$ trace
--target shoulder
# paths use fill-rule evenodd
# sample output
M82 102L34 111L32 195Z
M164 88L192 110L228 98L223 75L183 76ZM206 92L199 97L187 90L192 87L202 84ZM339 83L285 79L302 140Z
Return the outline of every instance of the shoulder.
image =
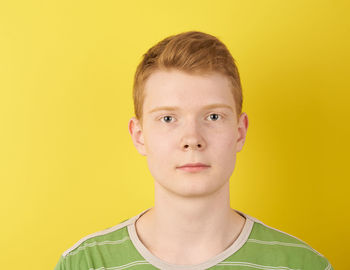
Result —
M130 225L134 224L135 220L141 215L149 209L147 209L137 215L125 220L114 226L88 235L82 238L71 247L65 251L64 251L57 264L55 270L61 270L94 269L96 268L101 269L109 265L114 265L125 266L138 260L138 263L144 264L145 263L142 257L138 255L138 253L129 236Z
M132 221L132 219L128 219L112 227L88 235L82 238L71 247L64 251L55 269L82 269L89 268L92 261L98 261L109 256L109 254L116 254L119 256L123 257L130 247L131 243L127 229L127 227Z
M125 241L129 240L128 234L126 229L132 220L128 219L112 227L90 234L84 237L79 240L72 246L70 248L63 252L62 256L64 257L71 256L78 253L80 251L89 247L93 247L93 246L106 244L121 243Z
M281 262L291 263L294 267L298 266L304 269L322 269L328 270L333 269L327 258L304 241L290 234L267 225L259 220L252 217L250 217L254 222L253 229L247 241L250 246L259 250L259 254L264 255L267 257L274 257L273 260L280 260Z

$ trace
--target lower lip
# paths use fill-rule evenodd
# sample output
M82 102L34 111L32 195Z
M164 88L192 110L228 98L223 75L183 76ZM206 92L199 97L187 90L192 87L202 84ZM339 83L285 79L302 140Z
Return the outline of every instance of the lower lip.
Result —
M178 169L189 172L197 172L210 168L207 166L197 166L193 167L182 167L178 168Z

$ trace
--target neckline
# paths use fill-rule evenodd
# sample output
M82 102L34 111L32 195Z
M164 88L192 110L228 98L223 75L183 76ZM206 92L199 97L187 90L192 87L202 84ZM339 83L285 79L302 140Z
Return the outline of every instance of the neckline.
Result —
M200 270L209 268L221 262L231 255L239 250L246 242L251 232L253 227L254 221L250 216L240 211L233 209L235 211L239 214L245 217L246 220L242 230L237 239L226 249L220 253L208 260L200 264L192 265L181 265L171 264L157 257L146 248L141 241L136 233L135 222L139 218L149 210L152 208L148 208L137 215L131 218L128 226L127 227L130 239L137 250L149 263L156 267L160 269L179 270Z

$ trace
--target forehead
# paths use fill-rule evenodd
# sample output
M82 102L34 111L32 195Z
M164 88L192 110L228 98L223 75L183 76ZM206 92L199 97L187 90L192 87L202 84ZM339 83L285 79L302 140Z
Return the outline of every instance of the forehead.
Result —
M159 70L151 74L145 84L144 92L145 96L143 107L145 112L147 112L159 106L174 106L184 108L198 108L217 103L225 104L234 108L234 100L232 92L232 86L228 77L216 72L203 75L195 75L176 70L168 71L163 71Z

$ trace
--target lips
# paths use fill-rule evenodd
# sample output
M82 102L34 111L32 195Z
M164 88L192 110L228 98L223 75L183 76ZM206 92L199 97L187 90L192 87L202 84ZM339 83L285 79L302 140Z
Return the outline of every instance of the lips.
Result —
M179 167L177 168L192 167L208 167L210 166L202 163L188 163L190 164L186 164Z
M210 166L206 164L200 163L189 163L176 168L182 171L191 173L195 173L207 170Z

